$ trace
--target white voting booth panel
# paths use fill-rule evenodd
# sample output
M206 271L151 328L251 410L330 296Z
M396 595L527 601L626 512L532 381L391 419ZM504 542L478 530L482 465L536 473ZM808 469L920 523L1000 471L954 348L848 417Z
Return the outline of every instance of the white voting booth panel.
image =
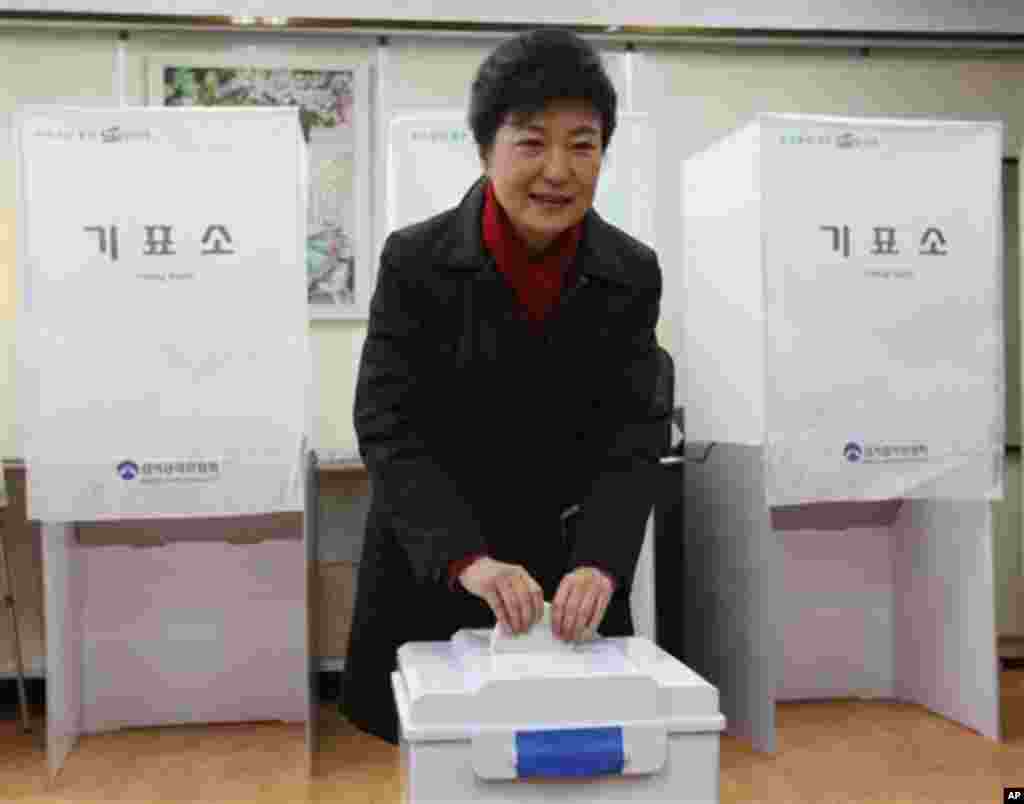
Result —
M308 615L315 541L312 517L304 516L313 487L312 457L307 450L309 357L304 265L306 154L296 109L83 109L31 106L17 113L20 211L19 259L23 292L19 323L19 414L27 465L29 518L42 521L47 639L48 746L51 772L58 772L79 735L128 727L265 720L304 723L307 767L312 771L315 690Z
M755 122L684 163L682 171L686 326L681 372L688 441L714 443L707 463L688 467L685 481L689 611L686 636L694 667L719 687L730 726L762 750L774 750L774 701L849 696L896 698L920 703L995 739L1000 733L993 596L991 500L1002 495L1003 452L1000 192L1001 126L995 123L850 119L762 114Z
M724 725L716 689L645 637L599 639L574 647L553 638L548 617L523 636L506 636L490 630L465 629L456 633L449 642L405 644L399 650L398 670L391 679L400 719L404 800L408 802L532 802L536 801L605 802L630 800L715 803L719 801L719 734Z
M292 265L302 266L305 149L292 110L141 109L54 111L23 112L18 123L22 210L19 244L24 284L19 330L19 416L27 465L29 518L62 521L168 516L220 516L302 509L301 481L309 374L306 297L301 279L294 279Z
M387 167L387 230L391 231L426 219L457 205L468 189L482 174L479 154L463 110L442 109L398 112L390 122ZM654 129L646 115L627 113L620 116L601 171L594 207L607 221L647 244L653 243L653 206L655 195ZM655 640L653 514L648 520L645 539L638 561L631 600L633 618L637 634Z
M1001 499L1004 450L1001 193L1002 126L996 123L840 119L791 115L761 115L758 120L685 162L682 170L686 293L685 380L687 440L763 446L768 505L900 498Z

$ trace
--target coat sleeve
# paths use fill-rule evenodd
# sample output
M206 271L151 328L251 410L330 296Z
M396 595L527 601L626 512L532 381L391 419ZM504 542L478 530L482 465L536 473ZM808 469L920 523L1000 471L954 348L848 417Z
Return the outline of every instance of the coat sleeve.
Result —
M438 417L430 415L435 402L430 393L430 366L429 297L417 280L418 255L403 255L400 240L392 234L385 244L370 309L368 332L361 356L355 393L354 422L361 455L370 473L375 514L385 519L406 553L417 579L446 583L449 563L466 555L487 550L477 518L457 478L459 472L444 463L444 451L438 448L443 436L432 429Z
M643 542L647 520L654 503L661 472L659 460L663 450L665 414L657 394L660 364L655 328L658 319L661 296L661 274L656 259L652 256L656 287L639 290L624 318L623 335L611 353L612 359L604 376L610 379L601 390L584 433L595 470L584 490L570 567L595 566L613 574L617 593L629 594L636 565Z

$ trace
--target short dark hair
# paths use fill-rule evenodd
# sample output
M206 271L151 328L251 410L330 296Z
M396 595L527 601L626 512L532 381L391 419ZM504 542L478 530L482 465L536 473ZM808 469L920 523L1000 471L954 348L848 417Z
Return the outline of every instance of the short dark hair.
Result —
M559 29L542 29L524 33L500 44L481 65L472 84L468 122L478 146L485 152L491 150L498 130L509 113L532 114L539 112L550 102L557 99L585 100L592 104L602 121L602 151L607 149L617 123L617 96L599 55L591 45L570 31Z

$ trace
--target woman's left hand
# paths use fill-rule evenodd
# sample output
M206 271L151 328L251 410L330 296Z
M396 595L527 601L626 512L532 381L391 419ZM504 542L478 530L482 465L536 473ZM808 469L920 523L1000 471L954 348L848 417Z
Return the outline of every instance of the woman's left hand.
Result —
M613 592L613 583L604 572L593 567L580 567L564 576L554 597L552 615L552 626L556 637L568 641L579 642L592 637L603 619Z

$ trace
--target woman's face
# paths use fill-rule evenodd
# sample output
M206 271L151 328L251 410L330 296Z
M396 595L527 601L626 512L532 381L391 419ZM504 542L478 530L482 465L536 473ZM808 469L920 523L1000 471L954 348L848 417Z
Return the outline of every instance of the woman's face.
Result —
M592 205L602 162L602 120L589 102L573 100L556 100L534 115L525 116L509 114L498 131L491 151L483 157L485 172L491 180L498 200L519 235L534 254L543 251L563 232L578 223Z

